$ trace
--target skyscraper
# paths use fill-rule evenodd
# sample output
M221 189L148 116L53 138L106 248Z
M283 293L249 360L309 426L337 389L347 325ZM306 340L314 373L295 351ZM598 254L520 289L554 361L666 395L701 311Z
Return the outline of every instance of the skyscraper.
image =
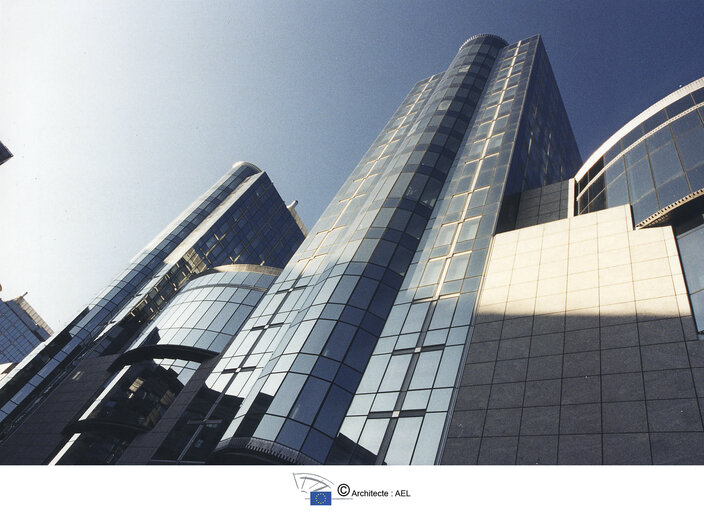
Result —
M11 435L0 448L0 462L86 463L387 464L577 464L704 463L704 429L700 397L704 397L703 305L704 195L704 78L678 90L629 122L583 163L540 36L510 44L495 35L470 37L462 46L446 71L417 82L290 260L253 267L222 253L234 266L178 253L195 267L147 314L146 288L86 345L40 407L14 419Z
M417 83L314 227L311 233L222 358L214 372L226 372L248 365L261 373L211 459L216 462L254 462L431 464L437 461L463 353L471 338L473 314L492 234L515 225L519 192L569 178L582 162L540 38L536 36L510 45L497 36L479 35L464 43L446 71ZM237 356L246 348L256 364Z
M29 304L22 295L10 301L0 301L0 363L17 363L41 342L47 339L54 332Z
M77 415L81 414L114 373L109 367L115 358L129 349L144 327L149 325L187 282L205 272L226 265L235 265L234 272L257 275L264 271L260 267L283 267L304 237L305 230L293 209L285 206L266 174L251 164L240 162L166 228L134 258L128 267L66 327L36 348L0 384L0 425L6 441L0 447L0 462L42 463L64 444L62 430ZM169 337L153 329L145 345L158 345L146 354L132 351L124 364L141 361L140 357L162 357L175 360L168 361L153 371L179 375L185 382L184 371L217 354L227 344L228 338L218 335L228 331L190 329L190 335L200 334L197 339L182 337L172 342L158 343L157 339ZM184 310L195 320L198 313L202 316L209 303L202 302ZM249 280L236 275L228 282L247 288ZM214 300L208 314L221 313L223 303ZM226 310L241 322L242 309L230 306ZM72 382L78 384L76 393L65 395ZM252 306L251 298L246 298L245 305Z

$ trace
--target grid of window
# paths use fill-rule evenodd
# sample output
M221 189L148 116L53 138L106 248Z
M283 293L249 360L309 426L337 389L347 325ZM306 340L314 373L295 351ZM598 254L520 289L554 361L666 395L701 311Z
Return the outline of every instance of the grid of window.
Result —
M363 461L390 464L431 464L435 461L469 331L488 246L495 229L501 200L504 195L545 183L562 179L576 168L580 160L555 83L539 39L533 38L503 49L492 72L476 115L414 259L343 425L341 435L356 445L354 452L339 450L335 462ZM546 127L557 126L560 136L553 135ZM559 145L558 137L565 137L566 143Z
M138 433L152 428L160 419L201 364L187 359L148 359L125 367L112 379L98 398L81 417L78 424L84 433L73 437L55 460L62 464L95 463L111 463L116 461ZM230 266L226 272L215 272L191 280L133 343L131 350L146 346L163 345L194 348L209 351L212 357L223 349L238 330L274 280L276 272L264 273L245 271L242 266ZM95 430L106 433L101 447L101 436ZM114 443L115 436L122 439L121 443ZM121 428L106 428L106 423ZM105 454L99 461L96 453Z
M341 423L419 243L461 143L502 42L495 38L477 39L460 51L448 71L417 84L313 229L309 237L238 336L259 358L261 375L224 437L221 447L253 440L268 442L270 447L281 446L321 463L327 460ZM227 369L236 355L228 350L221 363Z
M638 125L610 148L577 184L576 211L581 214L630 203L633 209L634 223L638 224L657 212L683 198L704 188L704 88L700 88L662 109Z
M243 163L236 166L171 224L134 259L130 266L66 327L35 355L26 359L0 385L0 422L9 424L8 416L38 388L43 389L46 378L63 370L67 363L91 349L94 356L115 346L109 330L116 325L125 328L124 322L138 316L136 321L129 325L133 332L151 319L187 279L203 269L230 263L281 266L286 263L304 236L294 218L285 206L266 174L248 164Z
M19 362L41 342L47 339L51 335L43 326L38 324L27 312L23 310L18 301L24 300L20 297L14 300L5 302L0 299L0 363Z

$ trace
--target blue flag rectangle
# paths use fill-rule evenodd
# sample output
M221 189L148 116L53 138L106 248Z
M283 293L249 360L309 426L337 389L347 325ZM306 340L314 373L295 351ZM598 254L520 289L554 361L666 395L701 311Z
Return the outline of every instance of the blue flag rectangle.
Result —
M331 492L310 492L310 505L331 505Z

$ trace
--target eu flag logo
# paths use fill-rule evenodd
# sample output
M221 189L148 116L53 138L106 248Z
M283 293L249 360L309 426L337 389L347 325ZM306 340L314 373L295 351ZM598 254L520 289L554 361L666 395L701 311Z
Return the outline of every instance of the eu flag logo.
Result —
M331 505L331 492L310 492L310 505Z

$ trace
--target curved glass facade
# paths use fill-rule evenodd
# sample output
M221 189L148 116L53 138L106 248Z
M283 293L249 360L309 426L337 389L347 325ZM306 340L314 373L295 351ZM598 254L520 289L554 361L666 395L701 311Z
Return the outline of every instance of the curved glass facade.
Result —
M496 36L474 36L463 45L446 71L422 81L414 87L340 191L216 367L213 375L252 368L254 383L228 428L211 460L237 463L258 462L424 464L435 462L471 325L474 307L487 252L506 195L567 178L581 161L539 36L511 45Z
M148 324L157 317L183 286L192 278L209 269L229 264L281 267L285 265L305 236L305 230L295 212L287 207L266 174L251 164L240 162L168 226L134 258L127 268L67 326L28 355L0 384L0 440L10 435L54 388L67 381L76 366L85 360L124 352ZM210 330L203 330L194 344L197 350L208 350L215 354L226 344L225 334L219 337Z
M191 279L145 330L143 333L116 362L138 358L145 353L144 359L135 361L122 369L78 421L69 426L69 430L77 432L55 460L59 464L90 464L115 462L138 434L149 430L155 426L199 367L202 362L219 354L240 328L279 273L277 269L247 265L229 265L214 272ZM160 354L173 354L173 358L152 358Z
M704 189L704 79L700 79L678 91L639 116L627 125L628 131L600 148L589 160L576 176L576 213L581 214L625 204L631 204L635 224L647 224L652 216L677 204L683 199Z

